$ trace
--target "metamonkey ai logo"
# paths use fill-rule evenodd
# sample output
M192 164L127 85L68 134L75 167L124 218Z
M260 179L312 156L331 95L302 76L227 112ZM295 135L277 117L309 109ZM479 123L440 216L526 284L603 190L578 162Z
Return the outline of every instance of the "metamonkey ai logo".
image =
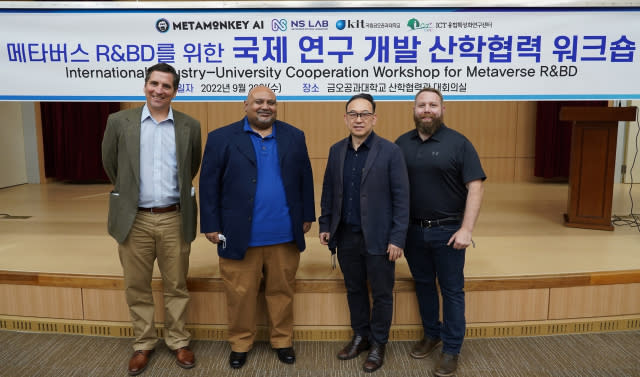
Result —
M170 25L168 20L164 18L163 18L156 20L156 25L155 25L157 30L162 33L166 33L170 29Z

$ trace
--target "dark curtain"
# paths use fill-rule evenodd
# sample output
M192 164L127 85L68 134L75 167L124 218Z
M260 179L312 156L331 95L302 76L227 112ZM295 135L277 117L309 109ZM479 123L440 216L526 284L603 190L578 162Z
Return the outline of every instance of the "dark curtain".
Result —
M592 106L607 107L608 101L543 101L537 103L536 137L535 150L535 162L534 175L538 177L549 178L568 178L569 174L570 160L571 136L571 122L559 121L559 113L562 106Z
M45 171L46 177L60 180L80 182L108 182L108 179L102 167L101 156L101 144L108 115L120 109L120 103L103 103L41 102L41 108L45 162Z

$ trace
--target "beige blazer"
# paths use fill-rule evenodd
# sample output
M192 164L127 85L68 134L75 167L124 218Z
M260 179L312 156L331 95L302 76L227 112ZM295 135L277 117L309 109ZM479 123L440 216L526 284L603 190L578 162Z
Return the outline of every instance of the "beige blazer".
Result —
M140 174L140 139L142 107L120 111L109 116L102 144L102 159L105 172L114 186L109 199L108 232L120 243L124 242L127 238L136 216L139 198ZM180 210L182 217L182 232L186 242L191 242L195 239L197 218L197 204L192 182L198 171L201 161L201 142L200 123L186 114L173 110L180 199Z

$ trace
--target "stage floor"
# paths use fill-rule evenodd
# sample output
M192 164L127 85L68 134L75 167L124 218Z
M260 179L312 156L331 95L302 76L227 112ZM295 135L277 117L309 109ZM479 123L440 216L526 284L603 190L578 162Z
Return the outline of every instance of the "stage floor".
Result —
M637 227L617 226L613 232L570 228L563 226L563 215L567 207L568 188L566 184L548 183L502 184L487 183L481 213L474 235L476 247L468 249L465 272L467 279L482 279L529 276L566 275L582 273L640 270L640 233ZM117 244L106 232L107 202L111 185L85 185L55 183L51 184L29 184L0 189L0 214L32 217L25 219L13 219L0 216L0 270L6 271L113 276L122 276L117 253ZM318 224L314 224L307 238L307 249L302 255L298 279L341 279L340 269L332 270L330 252L317 240ZM219 276L217 255L214 247L200 233L192 245L189 277L215 278ZM630 212L629 185L617 184L614 190L614 215L628 216ZM411 278L406 262L404 258L397 263L397 279ZM634 185L632 196L640 204L640 185ZM316 190L316 202L320 197L319 186Z

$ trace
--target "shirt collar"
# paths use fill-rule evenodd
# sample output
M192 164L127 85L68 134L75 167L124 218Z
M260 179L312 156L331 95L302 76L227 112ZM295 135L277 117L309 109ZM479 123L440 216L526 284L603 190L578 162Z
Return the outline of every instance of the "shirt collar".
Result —
M243 129L244 131L258 136L262 138L262 136L260 135L251 128L248 121L248 119L245 115ZM265 138L275 138L276 129L275 125L275 121L272 126L272 130L271 134L264 137Z
M157 124L164 121L169 120L173 123L174 123L174 119L173 114L172 107L169 107L169 110L167 118L159 121L155 119L151 116L150 112L146 103L145 103L142 110L141 118L141 122L145 121L147 118L151 118L154 122L156 124Z
M362 146L366 146L364 147L368 150L370 150L373 138L374 138L374 131L371 132L371 133L365 140L361 145ZM349 137L349 142L348 144L351 149L353 149L352 139L351 138L351 134Z
M444 123L443 123L435 133L435 134L431 135L427 140L431 140L440 141L442 140L441 135L442 137L442 131L447 128ZM410 137L412 139L416 139L420 142L423 142L418 133L417 129L414 129L411 134Z

